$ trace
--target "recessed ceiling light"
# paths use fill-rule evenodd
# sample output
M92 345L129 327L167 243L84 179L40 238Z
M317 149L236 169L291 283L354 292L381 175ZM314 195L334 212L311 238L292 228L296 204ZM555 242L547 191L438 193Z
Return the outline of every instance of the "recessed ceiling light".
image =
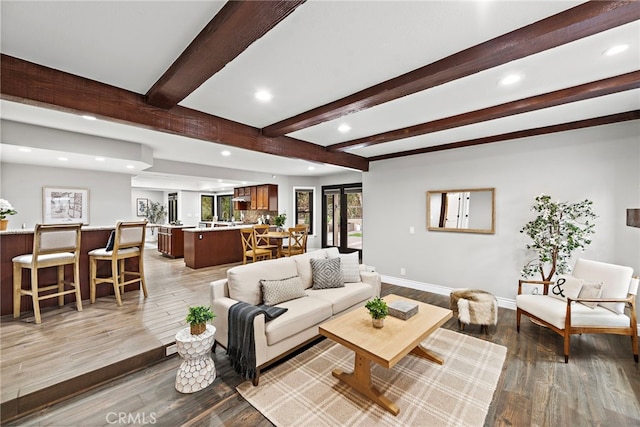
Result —
M231 155L231 152L227 150L223 150L221 153L221 155L227 157Z
M506 76L500 80L500 84L505 85L510 85L514 84L518 82L522 79L522 76L517 74L512 74Z
M602 53L606 56L610 56L618 54L623 52L627 50L629 46L626 44L622 44L620 45L616 45L609 48Z
M242 184L245 185L248 183L245 181L243 181Z
M106 160L105 159L104 157L95 157L95 160L98 161L102 162Z
M86 120L96 120L96 117L89 115L82 115L82 118Z
M351 127L347 124L342 124L338 127L338 131L344 133L345 133L351 130Z
M254 97L258 100L263 102L267 102L271 100L272 99L272 95L269 91L265 90L259 90L255 92Z
M310 166L307 168L309 171L312 171L316 168L314 166Z
M57 160L62 161L68 161L68 158L64 157L58 157Z
M18 149L19 151L24 152L31 152L32 150L30 148L26 147L22 147Z
M129 169L134 169L134 166L129 164L130 165L126 165L126 168Z

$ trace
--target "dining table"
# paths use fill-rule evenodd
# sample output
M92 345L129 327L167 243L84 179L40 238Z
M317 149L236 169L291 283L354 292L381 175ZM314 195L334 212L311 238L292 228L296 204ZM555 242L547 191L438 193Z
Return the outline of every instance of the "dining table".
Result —
M280 257L280 256L282 249L283 240L289 238L289 233L286 231L270 231L264 235L270 239L272 239L276 240L277 246L277 250L276 257Z

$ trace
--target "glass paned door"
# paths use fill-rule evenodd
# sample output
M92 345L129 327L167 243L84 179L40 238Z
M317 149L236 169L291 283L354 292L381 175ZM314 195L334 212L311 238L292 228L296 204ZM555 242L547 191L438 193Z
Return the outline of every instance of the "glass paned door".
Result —
M355 184L331 186L323 187L322 191L323 199L323 228L322 243L323 247L329 247L334 246L339 248L340 252L344 253L357 251L361 252L363 248L363 235L362 220L363 216L362 193L362 185L359 183Z
M340 201L341 199L339 190L326 190L325 195L326 221L325 227L326 229L326 246L340 246Z
M344 190L347 208L346 210L347 234L347 246L349 249L362 250L362 238L363 234L362 225L362 188L349 188Z

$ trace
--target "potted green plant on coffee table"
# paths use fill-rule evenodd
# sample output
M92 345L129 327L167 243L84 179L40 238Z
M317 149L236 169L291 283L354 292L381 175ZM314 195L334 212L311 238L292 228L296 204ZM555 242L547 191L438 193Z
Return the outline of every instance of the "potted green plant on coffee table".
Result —
M372 318L373 326L377 328L382 328L384 325L384 319L388 314L388 307L386 302L379 297L373 299L368 301L365 306L369 312Z
M193 307L189 307L187 316L186 317L186 321L190 326L190 331L192 335L199 335L205 332L206 328L206 323L210 320L212 320L215 316L210 307L204 306L195 306Z

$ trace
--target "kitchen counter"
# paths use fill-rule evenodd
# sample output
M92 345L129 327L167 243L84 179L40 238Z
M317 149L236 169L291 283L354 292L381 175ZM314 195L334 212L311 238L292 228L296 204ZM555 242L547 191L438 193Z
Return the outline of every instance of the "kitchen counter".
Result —
M228 226L204 227L200 227L192 228L184 230L185 234L187 232L193 233L198 232L213 232L229 230L238 230L242 228L248 228L253 227L254 224L240 224L238 225Z
M13 266L12 259L16 256L31 253L33 249L34 229L13 229L0 231L0 314L5 315L13 313ZM83 300L89 300L89 259L88 252L94 249L105 247L111 231L115 229L115 225L110 226L84 226L81 230L80 267L80 287ZM56 283L56 268L46 268L39 273L42 283ZM33 311L32 298L23 295L21 305L21 311ZM97 296L99 297L113 294L113 286L97 286ZM110 275L110 266L106 263L98 263L98 276L103 277ZM40 301L41 307L57 306L57 298L51 298ZM30 287L30 274L23 274L22 287L26 289ZM137 268L137 259L127 260L128 268ZM65 295L65 304L70 303L75 304L75 299L73 295ZM135 284L126 288L127 291L140 288ZM71 267L68 267L67 275L71 275Z
M186 266L194 269L243 261L243 256L241 236L239 230L243 228L252 227L252 225L248 224L246 225L241 225L222 227L200 228L192 228L184 230L184 257Z

